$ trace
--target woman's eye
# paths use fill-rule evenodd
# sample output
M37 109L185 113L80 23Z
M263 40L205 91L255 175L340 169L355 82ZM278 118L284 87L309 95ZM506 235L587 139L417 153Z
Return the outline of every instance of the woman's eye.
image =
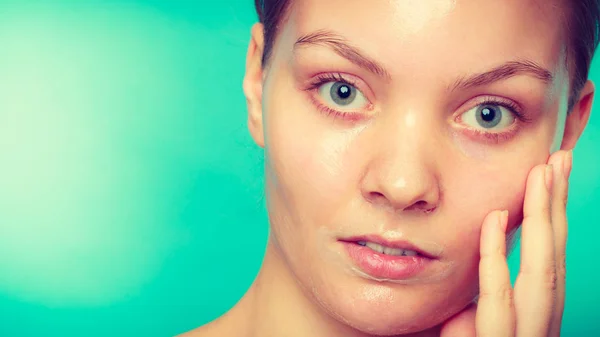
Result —
M345 110L359 110L363 109L368 105L368 101L360 91L352 85L344 82L336 81L335 82L331 81L323 84L319 87L318 91L325 104L335 109L342 108Z
M488 103L479 105L465 112L461 117L462 122L476 129L493 130L501 130L506 128L513 124L516 118L512 112L507 108L497 104Z

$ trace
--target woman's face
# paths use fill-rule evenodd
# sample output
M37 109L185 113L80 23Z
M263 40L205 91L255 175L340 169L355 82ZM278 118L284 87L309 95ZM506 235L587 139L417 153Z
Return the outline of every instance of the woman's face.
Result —
M364 332L384 334L419 331L438 324L467 305L478 293L479 240L482 221L490 211L506 209L510 211L509 230L514 231L521 222L526 177L532 167L546 161L550 153L561 145L569 87L560 3L529 0L485 1L477 0L379 1L305 0L294 1L288 18L281 27L264 77L261 133L254 138L265 145L267 192L273 243L308 296L332 316ZM383 257L360 241L371 241L392 247L419 250L419 256L395 256L401 252L387 250Z

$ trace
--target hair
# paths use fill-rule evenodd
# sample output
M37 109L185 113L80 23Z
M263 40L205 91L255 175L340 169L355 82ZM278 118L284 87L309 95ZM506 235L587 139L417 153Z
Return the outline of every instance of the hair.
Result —
M588 78L591 62L599 42L600 28L600 0L566 0L570 7L565 28L569 42L567 49L568 66L571 68L572 78L568 107L569 112L577 101L582 90ZM262 58L263 66L267 65L270 59L274 43L280 26L283 22L291 4L292 0L255 0L255 5L259 20L264 25L264 48Z

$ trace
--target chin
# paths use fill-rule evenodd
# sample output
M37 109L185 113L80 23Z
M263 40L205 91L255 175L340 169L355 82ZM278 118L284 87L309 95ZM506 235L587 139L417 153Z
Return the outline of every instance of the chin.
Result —
M342 289L338 288L330 292L326 298L321 297L319 301L329 314L342 323L362 332L373 335L386 336L415 333L435 328L452 316L466 307L475 296L475 292L467 292L456 289L442 289L433 285L401 285L361 281L353 285L346 283Z

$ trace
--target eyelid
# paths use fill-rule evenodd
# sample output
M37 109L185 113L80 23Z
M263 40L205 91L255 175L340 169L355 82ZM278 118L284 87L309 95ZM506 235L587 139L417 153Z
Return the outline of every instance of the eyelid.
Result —
M338 81L345 82L353 86L362 93L367 100L372 104L375 97L373 92L365 82L356 76L345 73L339 72L323 72L313 76L309 81L307 90L314 90L319 86L325 83Z
M452 118L455 121L460 120L460 118L463 114L480 105L485 104L493 104L501 106L506 108L514 114L516 119L520 122L526 123L532 120L525 114L523 106L514 100L499 96L495 95L481 95L469 100L465 103L461 105L457 113L456 112Z
M495 102L504 103L511 105L513 105L516 109L520 110L518 112L522 111L522 107L516 102L510 99L503 97L495 95L480 95L468 101L466 105L470 105L469 109L475 106L491 101Z
M482 95L470 100L463 104L456 115L451 119L458 124L459 129L469 137L476 141L480 141L489 144L499 144L503 142L508 141L515 137L525 124L531 122L531 119L527 116L522 107L518 102L502 97L490 95ZM514 115L514 122L509 126L499 131L488 131L483 128L476 128L465 125L461 120L464 114L483 104L486 104L502 106Z

